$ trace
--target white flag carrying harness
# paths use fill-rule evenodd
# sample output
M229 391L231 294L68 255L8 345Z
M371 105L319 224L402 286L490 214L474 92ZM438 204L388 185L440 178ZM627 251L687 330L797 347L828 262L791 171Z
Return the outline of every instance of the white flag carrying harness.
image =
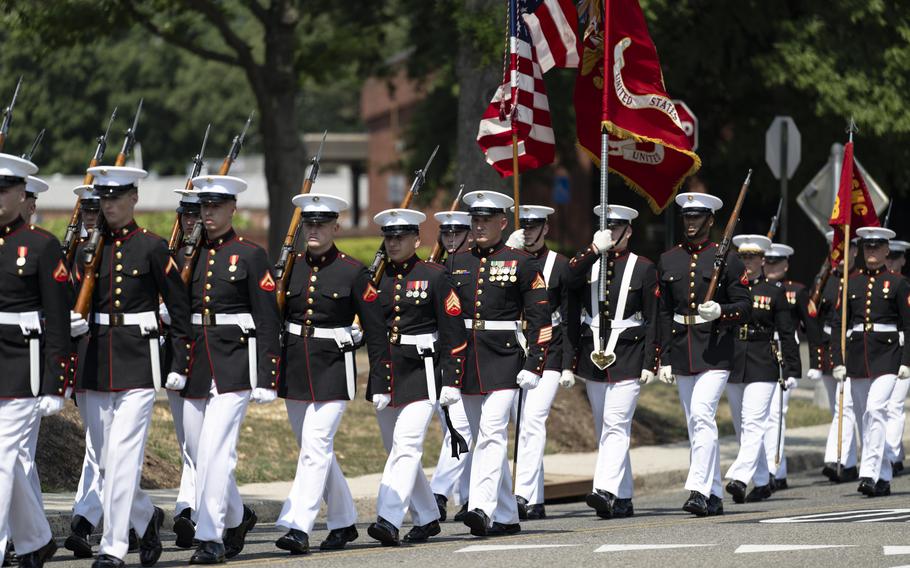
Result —
M0 312L0 325L18 325L29 345L29 360L30 386L32 394L37 397L40 392L40 337L42 332L40 312L36 311L28 312Z
M630 252L623 273L620 286L620 292L613 319L610 324L610 330L604 353L606 364L602 367L594 360L593 355L596 354L601 341L601 331L598 292L595 278L593 278L590 286L591 292L591 305L597 315L592 318L586 318L585 323L588 323L592 331L594 350L592 354L592 360L602 370L610 366L616 359L615 348L622 330L641 325L643 320L639 312L629 318L623 319L629 288L638 256ZM600 259L598 259L592 268L591 275L600 275Z

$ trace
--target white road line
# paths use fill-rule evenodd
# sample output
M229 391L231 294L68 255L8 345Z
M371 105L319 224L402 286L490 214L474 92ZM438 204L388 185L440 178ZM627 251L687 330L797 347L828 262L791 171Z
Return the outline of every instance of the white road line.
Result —
M883 554L887 556L890 555L899 555L910 554L910 546L902 546L883 546Z
M859 523L882 522L905 522L910 520L910 512L907 513L890 516L868 519L860 520L855 522Z
M598 547L594 552L628 552L635 551L658 550L683 548L704 547L712 547L716 544L609 544Z
M574 544L533 544L531 545L471 545L457 550L454 552L482 552L503 551L516 550L533 549L556 548L579 546Z
M735 552L737 554L778 552L814 550L832 548L854 547L858 545L798 545L782 544L778 545L772 544L757 544L753 545L742 545L737 548Z
M881 509L877 510L864 510L833 512L762 520L761 523L776 524L789 523L830 522L839 521L845 521L851 519L858 519L868 517L873 517L891 515L901 515L910 514L910 509Z

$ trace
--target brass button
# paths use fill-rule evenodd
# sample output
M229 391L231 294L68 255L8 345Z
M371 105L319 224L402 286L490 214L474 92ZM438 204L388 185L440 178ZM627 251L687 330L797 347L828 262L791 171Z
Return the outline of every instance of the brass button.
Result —
M120 300L115 300L114 304L116 308L121 306L121 304Z
M210 283L206 283L205 285L205 289L208 290L210 290L212 288L212 284Z
M399 290L401 289L401 285L400 284L396 284L395 286L395 290Z
M482 295L483 291L482 289L478 289L477 292L478 295Z
M313 292L317 289L313 286L309 286L308 290L309 292Z
M315 275L311 275L310 280L312 282L317 282L317 276Z
M480 307L482 305L480 301L476 301L475 304L476 306Z
M206 276L210 277L214 274L213 273L212 271L207 271Z
M318 266L314 266L312 269L314 273L319 271L319 267Z
M484 282L483 278L479 278L477 283L479 284L477 285L482 285Z
M308 309L306 312L307 315L312 315L314 313L312 309Z
M314 298L310 297L311 298L307 298L307 303L309 304L313 304L314 302Z
M401 308L401 307L397 305L393 307L395 312L399 312Z
M209 261L209 265L214 265L215 263L214 259L210 259Z
M209 308L205 308L204 310L204 314L206 315L210 315L210 310Z
M394 297L395 302L400 300L400 295L396 294Z
M484 267L480 267L479 270L480 273L484 273L485 272L485 268Z
M210 302L211 299L210 296L206 295L204 298L205 303L206 302Z
M400 321L401 317L399 316L395 316L394 321Z
M119 263L115 266L115 270L118 271L122 271L123 267L121 263L120 265Z
M118 288L115 289L115 294L118 295L122 293L122 289L118 287Z
M119 275L115 277L115 282L117 283L121 283L123 279L123 277Z
M115 254L115 256L117 259L121 259L122 257L123 256L121 251L117 251Z
M214 256L216 253L217 252L213 249L209 249L209 254L210 256Z

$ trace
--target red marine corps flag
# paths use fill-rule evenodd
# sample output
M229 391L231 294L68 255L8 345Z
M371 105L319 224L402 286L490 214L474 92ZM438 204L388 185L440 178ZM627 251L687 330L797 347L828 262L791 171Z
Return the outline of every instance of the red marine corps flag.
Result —
M576 78L575 99L578 142L600 166L602 128L609 132L608 153L608 169L623 177L627 183L646 198L655 212L660 212L670 203L683 181L699 169L701 161L693 151L685 133L675 106L666 91L656 48L649 35L645 19L637 0L583 0L581 10L587 20L582 59Z
M865 181L860 170L856 166L854 160L854 147L851 130L850 140L845 147L840 181L829 224L834 230L831 253L830 257L832 266L836 267L842 259L844 254L844 234L848 230L851 239L855 237L857 229L863 227L876 227L880 225Z

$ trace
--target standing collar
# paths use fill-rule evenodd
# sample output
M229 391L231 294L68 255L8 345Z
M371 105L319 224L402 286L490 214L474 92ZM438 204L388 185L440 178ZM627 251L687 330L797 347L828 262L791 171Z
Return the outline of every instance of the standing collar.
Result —
M398 274L408 274L421 260L415 253L406 261L400 264L390 261L388 272Z
M25 223L21 216L15 216L17 217L8 224L4 226L0 226L0 236L8 235L14 232L23 226Z
M501 240L490 247L482 247L475 244L472 248L472 253L476 256L488 256L494 254L504 247Z
M338 257L339 251L333 242L331 247L323 254L316 256L311 255L308 250L306 254L306 261L311 266L322 267L332 263Z
M231 228L223 235L215 239L211 240L206 235L205 243L206 248L219 248L225 244L236 238L236 234L233 228Z
M128 224L123 227L119 229L115 230L108 228L108 237L113 238L125 238L132 234L139 228L135 220L131 220Z
M708 239L706 239L699 243L694 243L687 241L681 245L687 252L692 253L700 252L714 245L714 243Z

